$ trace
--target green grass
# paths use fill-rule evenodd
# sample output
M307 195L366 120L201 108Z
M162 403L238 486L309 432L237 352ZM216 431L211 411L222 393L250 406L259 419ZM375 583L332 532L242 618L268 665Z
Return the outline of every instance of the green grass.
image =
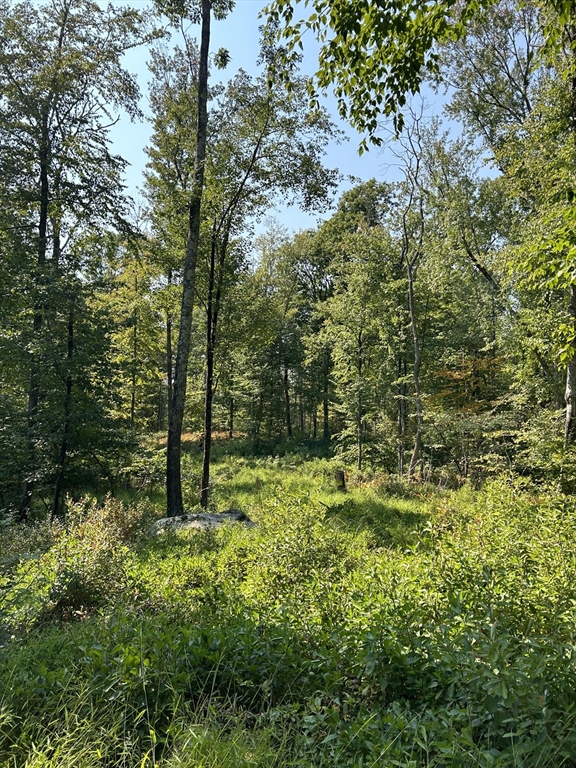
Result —
M216 508L241 507L258 523L253 529L232 525L218 531L153 538L146 534L151 519L164 513L144 497L130 507L111 499L103 505L82 502L71 507L67 529L38 524L34 529L4 527L0 540L7 557L0 575L0 622L4 631L0 656L0 766L183 766L193 768L240 766L325 766L544 767L573 766L576 753L576 502L552 488L534 489L505 477L477 493L467 488L452 492L351 475L347 493L336 491L331 460L235 458L220 458L214 469L213 503ZM191 455L184 464L191 490L198 463ZM28 549L36 554L32 560L21 557Z

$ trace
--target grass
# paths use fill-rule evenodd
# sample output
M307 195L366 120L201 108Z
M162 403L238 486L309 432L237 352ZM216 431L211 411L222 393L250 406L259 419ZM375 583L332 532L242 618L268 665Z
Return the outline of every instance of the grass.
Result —
M258 523L254 529L231 525L218 531L152 538L147 533L151 519L164 513L153 505L154 487L128 507L117 500L70 505L67 529L40 523L32 529L6 526L0 535L3 551L11 553L0 572L0 622L4 629L0 660L0 766L95 766L217 768L232 766L351 766L555 767L576 765L576 658L574 638L576 611L576 503L553 488L535 489L506 477L480 491L450 492L350 474L347 493L335 489L333 461L289 456L274 459L219 456L214 468L212 502L216 508L240 507ZM199 460L191 453L184 466L190 504Z

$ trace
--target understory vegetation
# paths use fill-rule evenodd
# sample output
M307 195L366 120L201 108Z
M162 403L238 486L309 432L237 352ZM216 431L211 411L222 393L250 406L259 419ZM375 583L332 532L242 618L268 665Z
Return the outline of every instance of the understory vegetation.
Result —
M335 489L333 460L286 455L277 459L219 455L214 465L214 494L219 507L240 506L257 525L251 528L238 524L211 531L152 536L149 524L163 514L152 484L133 498L68 499L66 523L4 524L1 533L0 766L115 766L138 767L315 766L571 766L576 752L576 660L574 653L576 594L576 501L556 489L502 476L476 491L467 485L457 491L349 473L346 493ZM184 477L200 472L199 456L185 455Z

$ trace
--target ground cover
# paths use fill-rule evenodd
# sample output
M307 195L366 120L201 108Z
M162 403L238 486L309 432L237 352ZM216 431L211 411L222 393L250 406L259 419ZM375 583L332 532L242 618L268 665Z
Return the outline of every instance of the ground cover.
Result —
M117 499L70 504L67 525L4 526L0 535L0 766L203 766L542 766L576 765L576 657L573 649L576 608L576 502L552 488L533 488L506 476L479 490L446 491L379 478L351 477L346 494L335 490L331 461L294 456L272 459L220 455L214 470L213 502L216 507L239 506L258 524L253 530L234 525L218 531L153 538L147 534L157 495L140 493L129 507ZM196 457L189 455L184 472L192 489L198 469Z

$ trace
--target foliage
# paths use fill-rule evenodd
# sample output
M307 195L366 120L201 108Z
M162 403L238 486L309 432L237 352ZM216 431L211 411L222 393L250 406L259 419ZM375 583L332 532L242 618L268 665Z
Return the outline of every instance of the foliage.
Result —
M321 43L316 81L321 90L333 86L340 114L361 132L367 132L374 143L381 144L382 140L377 134L380 116L394 116L396 127L401 128L403 124L402 110L406 104L408 95L418 93L424 70L434 71L438 60L433 46L462 35L468 18L484 3L468 2L456 5L452 2L431 2L414 4L409 2L356 2L341 3L330 0L316 0L311 4L313 11L307 19L294 21L294 5L286 0L274 0L265 10L271 31L287 43L288 51L293 53L303 46L302 37L310 29ZM368 148L365 138L360 149Z

